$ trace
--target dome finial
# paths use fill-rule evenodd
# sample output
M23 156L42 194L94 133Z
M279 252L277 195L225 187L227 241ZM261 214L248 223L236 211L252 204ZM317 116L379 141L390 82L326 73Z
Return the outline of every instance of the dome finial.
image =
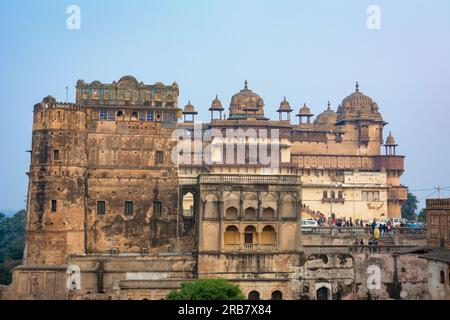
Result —
M245 80L244 85L244 89L247 90L248 90L248 82L249 81Z
M359 92L359 82L357 81L355 85L356 89L354 90L357 92Z
M331 108L330 109L331 105L329 100L327 106L329 107L326 109L330 110Z

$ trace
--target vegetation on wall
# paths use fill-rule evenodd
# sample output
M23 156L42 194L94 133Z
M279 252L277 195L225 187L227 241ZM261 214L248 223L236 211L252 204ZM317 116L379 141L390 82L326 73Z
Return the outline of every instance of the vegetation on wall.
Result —
M25 210L21 210L11 217L7 217L2 213L0 213L0 284L11 284L12 269L21 263L23 257L23 253L25 242L25 231L26 217Z
M180 291L172 290L167 297L168 300L244 300L244 297L239 286L235 285L224 279L202 279L194 281L182 283L182 287Z

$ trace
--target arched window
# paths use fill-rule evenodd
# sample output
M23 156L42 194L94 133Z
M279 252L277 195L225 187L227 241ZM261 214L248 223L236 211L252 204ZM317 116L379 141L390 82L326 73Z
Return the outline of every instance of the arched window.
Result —
M326 199L328 198L328 192L327 191L323 191L323 198Z
M190 193L185 194L183 198L183 215L187 217L192 217L194 212L194 198L193 194L189 192Z
M225 231L224 238L224 244L228 245L233 244L239 244L240 242L240 237L238 229L236 226L232 225L233 226L228 226Z
M278 290L273 292L272 292L271 296L271 300L282 300L282 292Z
M233 207L230 207L226 209L225 215L227 219L237 219L238 217L238 212L237 208Z
M329 289L326 287L324 286L320 288L316 291L316 296L317 300L328 300L329 298Z
M440 282L441 284L445 284L445 274L443 270L441 270L440 273Z
M136 111L132 112L131 117L131 121L137 121L138 119L138 113L139 112Z
M250 207L245 209L244 214L245 219L256 219L256 209L252 207Z
M253 244L257 243L256 234L257 236L256 229L254 226L248 226L245 228L244 239L245 244Z
M277 242L277 235L273 226L265 226L263 229L261 236L261 244L276 244Z
M265 208L263 211L263 218L266 219L271 219L275 218L275 211L274 209L269 207L270 208Z
M258 291L252 290L254 291L249 292L248 296L248 300L260 300L260 293Z
M335 191L331 191L331 198L334 199L335 197Z
M124 115L124 112L122 110L118 110L120 111L117 111L116 118L119 119L123 119Z

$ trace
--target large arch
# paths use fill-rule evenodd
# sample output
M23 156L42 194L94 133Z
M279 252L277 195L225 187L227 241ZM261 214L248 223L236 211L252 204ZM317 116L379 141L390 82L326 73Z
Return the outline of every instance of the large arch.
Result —
M263 209L263 219L270 220L275 218L276 216L274 208L268 207Z
M261 234L261 244L276 244L277 242L277 235L275 230L273 226L268 225L264 227Z
M244 215L245 219L255 219L257 218L258 198L257 194L253 193L249 192L251 193L244 193L243 203Z
M225 211L225 218L228 219L234 220L238 219L238 210L237 208L232 206L233 207L228 207Z
M249 245L252 244L256 244L257 242L257 232L255 227L251 225L245 228L244 235L244 243Z
M225 219L237 219L239 216L240 201L238 196L234 193L230 192L226 192L224 194Z
M244 218L248 220L253 220L257 218L257 209L253 207L247 207L244 211Z
M240 243L240 236L239 231L237 227L233 225L231 225L227 227L224 234L224 244L227 245L235 245Z

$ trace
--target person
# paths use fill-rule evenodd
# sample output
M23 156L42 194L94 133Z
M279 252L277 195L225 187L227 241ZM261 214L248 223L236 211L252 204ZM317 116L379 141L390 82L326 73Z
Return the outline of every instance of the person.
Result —
M373 242L374 242L372 237L371 237L368 242L369 247L369 251L372 252Z
M375 238L375 240L378 240L380 236L380 231L381 225L380 227L376 227L375 230L374 234Z
M349 226L352 227L353 227L353 224L352 219L350 216L349 222Z
M376 234L375 233L375 231L377 224L375 219L374 219L371 225L372 235Z
M389 235L391 235L392 229L392 225L391 221L388 221L387 226L387 231Z

